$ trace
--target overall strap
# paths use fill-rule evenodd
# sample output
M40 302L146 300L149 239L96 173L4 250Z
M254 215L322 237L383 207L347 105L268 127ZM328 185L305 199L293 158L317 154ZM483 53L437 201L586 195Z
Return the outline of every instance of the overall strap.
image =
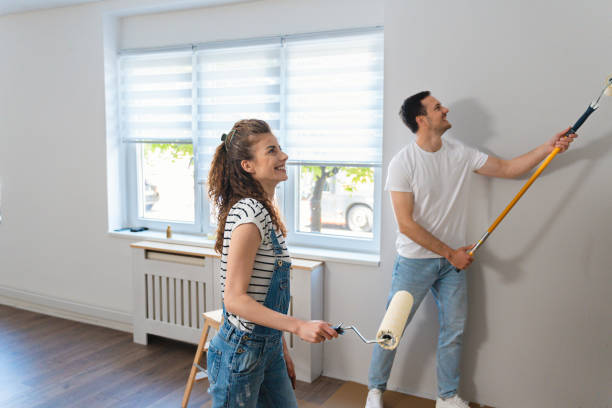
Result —
M283 260L283 249L278 241L275 231L271 227L269 234L275 255L274 268L273 274L270 281L270 285L263 305L268 308L283 314L287 313L290 300L290 269L291 263ZM256 324L252 333L256 335L269 335L280 336L282 332L276 329Z
M270 232L269 233L271 241L273 245L273 249L276 256L282 256L282 248L278 241L276 234L273 228L270 228Z

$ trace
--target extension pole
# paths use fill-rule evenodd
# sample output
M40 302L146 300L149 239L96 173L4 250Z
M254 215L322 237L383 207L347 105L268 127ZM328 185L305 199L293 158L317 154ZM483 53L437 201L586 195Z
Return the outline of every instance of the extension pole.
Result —
M542 172L560 151L560 148L556 147L546 158L517 194L514 198L502 212L489 228L485 234L481 237L475 245L468 253L468 255L473 256L478 249L486 240L495 229ZM591 114L598 109L600 99L608 89L612 89L612 76L607 81L606 85L598 97L591 103L583 114L568 131L565 135L573 134L577 131ZM459 272L459 268L455 268L457 272Z
M560 148L556 147L546 158L513 199L492 224L487 231L478 241L472 249L467 253L472 257L476 251L486 240L489 236L501 222L514 206L553 159L560 151Z

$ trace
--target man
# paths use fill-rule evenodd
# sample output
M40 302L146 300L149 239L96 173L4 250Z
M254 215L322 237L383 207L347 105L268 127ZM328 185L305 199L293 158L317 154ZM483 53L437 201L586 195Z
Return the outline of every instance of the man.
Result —
M448 110L426 90L406 98L399 113L403 121L416 135L416 139L395 155L389 165L386 188L390 193L392 204L399 229L396 245L398 253L393 272L388 302L398 290L407 290L414 296L414 305L408 319L408 324L429 289L433 293L439 312L440 328L437 350L438 397L435 408L467 408L468 404L457 395L462 337L467 311L466 269L473 261L467 252L472 246L466 246L466 212L468 205L468 183L473 172L490 177L514 178L525 174L539 163L557 146L564 152L576 135L566 136L567 129L557 134L549 141L523 155L510 160L505 160L485 154L442 136L452 126L447 119ZM373 352L369 373L369 390L365 408L382 408L382 393L386 388L395 354L376 345Z

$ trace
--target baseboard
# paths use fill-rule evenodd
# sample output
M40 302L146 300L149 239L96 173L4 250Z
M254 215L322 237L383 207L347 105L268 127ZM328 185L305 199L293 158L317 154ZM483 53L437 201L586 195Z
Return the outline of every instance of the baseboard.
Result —
M109 328L126 332L133 332L132 315L130 314L64 300L7 287L0 285L0 304L14 307L53 316Z

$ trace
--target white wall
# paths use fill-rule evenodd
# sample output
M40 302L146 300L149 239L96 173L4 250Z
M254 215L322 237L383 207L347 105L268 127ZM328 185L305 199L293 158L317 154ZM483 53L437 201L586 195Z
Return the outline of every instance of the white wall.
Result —
M0 138L0 171L3 181L3 221L0 225L0 284L3 289L16 289L31 294L114 312L116 318L129 317L131 309L131 291L129 275L129 251L125 243L107 236L106 150L105 141L103 39L101 14L96 4L0 17Z
M612 4L603 0L591 1L588 7L576 7L569 1L462 2L386 1L265 0L211 8L130 17L115 21L118 15L162 7L161 1L127 0L0 17L0 169L3 221L0 225L0 295L26 293L89 312L108 311L120 321L128 321L132 308L129 241L108 237L107 180L107 151L114 147L105 144L104 48L130 48L385 24L385 163L412 137L395 114L404 97L422 89L429 89L450 108L453 136L507 158L525 152L577 119L611 72ZM612 317L608 301L612 286L606 257L612 232L612 188L607 177L612 171L612 102L608 99L584 126L571 151L557 158L480 251L470 273L470 319L464 354L462 392L466 398L501 407L606 407L612 400ZM355 323L363 333L374 334L383 313L394 256L395 225L386 196L382 213L381 267L377 268L328 262L325 283L325 318L331 322ZM435 306L429 296L404 336L389 386L394 389L431 397L435 395L435 345L437 322ZM469 238L477 239L525 181L476 179L469 221ZM325 345L324 375L366 383L371 348L351 334Z
M204 42L222 40L262 37L283 34L290 34L382 25L384 5L382 0L335 0L331 1L317 0L263 0L226 6L148 15L125 17L121 21L120 47L124 49Z
M131 322L132 297L129 243L107 235L109 214L114 224L118 215L112 209L107 216L107 172L105 116L104 47L111 50L117 43L104 38L103 21L112 32L117 24L117 15L143 10L161 10L173 2L176 7L203 3L219 4L219 0L131 0L101 2L87 5L0 16L0 177L2 181L2 222L0 226L0 298L3 302L19 305L35 302L41 304L41 309L68 307L73 313L59 313L66 316L84 315L94 322L100 318L109 320L112 327L129 329ZM111 190L111 201L116 201L116 190Z

